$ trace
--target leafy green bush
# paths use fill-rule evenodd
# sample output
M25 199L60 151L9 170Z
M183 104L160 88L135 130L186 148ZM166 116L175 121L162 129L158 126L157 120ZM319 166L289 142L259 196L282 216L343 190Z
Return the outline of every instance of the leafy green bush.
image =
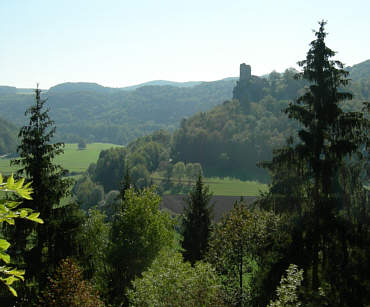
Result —
M134 306L184 306L188 307L195 306L226 306L221 299L221 282L214 269L209 263L201 262L197 262L193 268L188 262L184 262L180 253L164 249L156 259L148 270L143 273L141 278L136 278L132 283L133 289L128 291L129 302Z

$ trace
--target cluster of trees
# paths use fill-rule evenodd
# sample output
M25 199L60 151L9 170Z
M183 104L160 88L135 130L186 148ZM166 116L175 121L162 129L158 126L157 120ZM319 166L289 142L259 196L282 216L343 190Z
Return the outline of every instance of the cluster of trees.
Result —
M103 150L100 154L97 162L90 165L87 171L82 177L78 179L72 190L72 192L85 210L94 205L98 204L103 207L108 207L112 205L112 195L116 195L120 189L120 185L126 172L129 171L131 179L135 184L135 187L140 189L152 185L154 177L158 180L155 182L159 187L159 193L168 190L174 190L178 187L188 186L198 178L198 175L203 173L202 167L200 163L185 163L181 161L174 163L170 157L171 149L171 142L172 138L170 133L164 130L160 130L152 134L139 138L129 144L125 147L119 147Z

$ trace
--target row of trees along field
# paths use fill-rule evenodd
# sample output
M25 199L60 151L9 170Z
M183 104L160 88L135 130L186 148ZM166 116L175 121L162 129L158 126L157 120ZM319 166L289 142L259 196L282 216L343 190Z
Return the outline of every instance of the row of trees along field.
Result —
M90 167L89 173L112 179L108 185L120 189L107 211L97 207L83 210L68 196L72 182L65 178L66 171L53 163L53 158L63 152L63 143L52 143L55 127L45 108L38 88L35 103L27 112L29 122L20 131L19 158L12 162L20 166L19 176L26 177L27 185L10 177L6 183L0 180L1 191L13 190L17 195L25 197L24 205L30 209L18 209L20 198L1 200L0 221L8 220L9 224L1 223L0 260L12 263L17 270L0 268L1 287L0 292L1 304L5 306L298 306L368 306L370 302L370 268L368 260L370 252L369 171L369 103L364 103L361 111L346 112L342 105L353 97L346 90L348 73L340 62L332 60L335 53L325 45L325 21L320 23L305 60L298 63L303 69L298 75L307 86L298 99L286 105L285 114L297 122L295 134L288 139L285 146L275 150L270 161L261 162L261 166L267 168L272 176L271 188L249 207L242 200L217 224L212 222L212 208L209 192L198 173L197 182L186 198L187 206L183 216L172 217L165 211L160 209L160 198L154 187L142 188L126 166L127 160L147 158L142 162L150 172L159 166L161 155L169 155L153 139L169 145L170 136L162 132L138 140L126 148L103 152L123 165L117 170L113 161L102 159ZM234 100L224 105L253 110L253 104ZM149 148L135 158L135 151L141 151L142 145ZM30 200L30 182L33 189ZM11 286L18 292L9 292Z

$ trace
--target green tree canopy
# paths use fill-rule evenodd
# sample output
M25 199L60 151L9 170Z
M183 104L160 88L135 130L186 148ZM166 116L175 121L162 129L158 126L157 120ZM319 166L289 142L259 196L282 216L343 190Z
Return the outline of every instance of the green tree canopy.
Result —
M125 197L113 218L110 236L111 245L108 252L108 262L112 269L111 276L112 283L111 296L116 303L121 303L124 299L124 294L131 281L149 267L161 249L165 247L173 244L174 236L174 225L171 219L167 213L160 211L159 207L160 203L160 197L155 193L154 188L147 188L137 192L132 188L125 192Z
M130 303L134 306L187 306L226 306L222 300L222 287L220 278L216 273L213 267L208 263L198 262L192 267L189 262L184 262L180 253L172 251L168 249L163 249L148 269L142 273L142 277L138 277L132 282L133 288L128 293Z

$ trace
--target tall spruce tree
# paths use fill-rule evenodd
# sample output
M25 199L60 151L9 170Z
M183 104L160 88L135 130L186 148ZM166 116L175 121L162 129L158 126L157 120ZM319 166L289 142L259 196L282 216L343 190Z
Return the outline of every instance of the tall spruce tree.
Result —
M28 124L21 128L18 136L21 142L17 150L20 158L13 160L12 165L20 166L18 174L26 177L32 184L33 189L32 200L27 201L24 205L38 212L44 221L44 225L24 224L24 223L16 225L17 231L16 236L20 235L29 234L34 230L37 236L33 247L28 253L24 260L26 264L28 277L35 277L40 290L46 282L46 275L53 270L55 265L61 259L54 254L60 249L56 248L59 228L55 226L60 222L55 220L61 216L60 210L54 210L59 206L61 199L68 194L68 189L71 184L70 180L64 178L68 172L59 165L54 164L53 159L57 156L63 153L64 143L50 143L55 132L54 122L50 118L48 114L48 109L44 109L45 100L41 98L41 90L37 87L36 91L35 103L25 112L25 116L29 116L29 120Z
M297 202L289 207L288 211L294 210L296 226L292 232L293 242L289 261L293 261L303 267L305 272L305 285L309 292L318 293L318 287L324 287L328 298L333 305L339 306L349 305L359 299L353 287L356 276L349 284L346 276L351 252L350 241L350 220L348 214L344 220L342 202L338 179L341 169L345 168L347 161L352 157L361 158L365 144L368 144L368 134L369 122L362 112L344 112L341 107L342 103L352 99L352 94L344 90L350 81L342 63L331 59L336 53L325 45L326 34L325 27L326 22L321 20L319 29L315 34L316 38L311 44L305 60L298 63L304 71L297 76L306 80L310 83L306 92L285 110L289 117L300 122L302 128L298 132L298 142L290 139L286 147L276 151L272 162L264 165L273 171L272 202L275 209L287 211L287 199ZM293 183L294 178L296 183L288 186L287 182Z
M208 242L210 235L212 207L210 203L212 195L209 191L209 186L204 186L201 173L199 175L196 183L186 199L187 207L186 205L183 220L183 239L182 243L184 260L193 264L197 261L202 259L204 256L208 246Z

